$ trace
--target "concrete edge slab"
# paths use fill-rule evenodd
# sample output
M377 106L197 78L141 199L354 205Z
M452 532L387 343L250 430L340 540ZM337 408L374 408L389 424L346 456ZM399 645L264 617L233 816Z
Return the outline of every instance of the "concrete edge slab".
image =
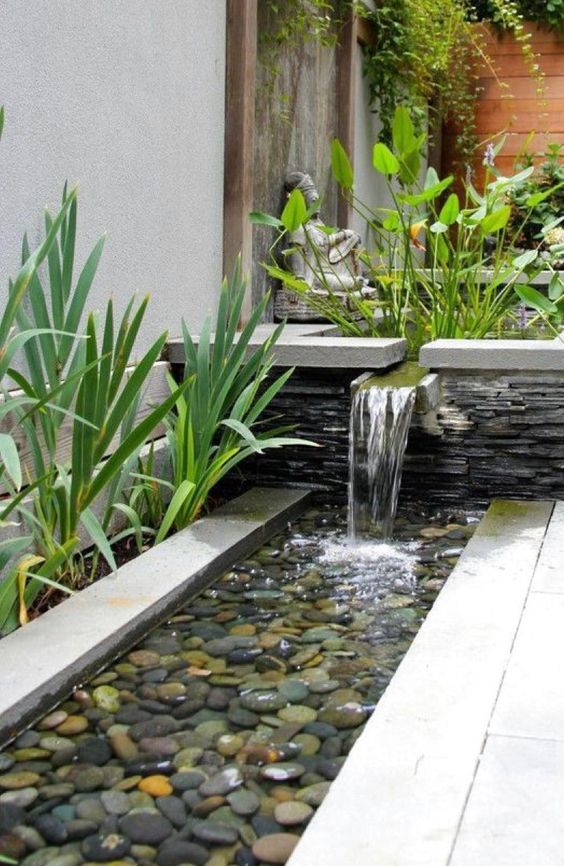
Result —
M314 332L311 325L287 325L273 350L274 362L276 366L288 366L322 368L359 369L364 367L374 370L383 370L398 363L404 359L407 347L406 340L399 338L345 337L334 334L334 326L317 325ZM168 344L167 353L169 361L173 364L184 364L184 353L182 339L173 339ZM248 347L251 352L275 329L276 325L261 325ZM194 339L197 344L197 335Z
M564 340L507 340L451 339L440 339L424 345L420 350L419 359L420 364L431 369L484 370L519 370L564 371Z
M564 502L560 501L555 504L553 515L538 562L531 588L532 592L559 594L564 593Z
M244 558L303 511L310 496L309 492L274 488L255 488L223 506L120 568L115 576L103 578L19 630L0 640L0 746L68 695L72 688L90 678L109 661L134 644L154 626L165 619L187 598L199 592L239 558Z
M460 559L319 810L286 865L305 866L320 862L325 866L374 866L447 866L476 771L490 719L513 644L534 569L553 510L553 502L510 502L495 501Z

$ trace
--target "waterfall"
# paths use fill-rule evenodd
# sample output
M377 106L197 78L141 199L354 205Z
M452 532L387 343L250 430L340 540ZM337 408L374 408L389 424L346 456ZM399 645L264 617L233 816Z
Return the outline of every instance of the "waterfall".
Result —
M415 398L415 387L385 387L371 386L367 383L359 388L354 395L351 408L349 435L349 487L348 532L350 538L355 539L364 532L386 539L391 536L400 487L403 460Z

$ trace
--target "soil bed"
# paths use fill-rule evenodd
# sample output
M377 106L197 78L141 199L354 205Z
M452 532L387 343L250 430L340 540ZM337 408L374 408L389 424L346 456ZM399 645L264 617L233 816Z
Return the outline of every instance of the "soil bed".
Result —
M0 757L0 851L27 866L73 866L103 862L166 866L246 866L285 862L353 746L475 526L477 518L460 513L436 515L408 512L397 520L396 540L389 545L367 543L353 549L346 545L344 512L328 508L313 510L187 604L164 625L20 737Z

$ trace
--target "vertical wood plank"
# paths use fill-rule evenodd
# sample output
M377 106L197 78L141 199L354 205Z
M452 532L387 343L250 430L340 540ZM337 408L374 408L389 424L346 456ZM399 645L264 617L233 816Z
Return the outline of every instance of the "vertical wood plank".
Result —
M352 160L354 152L355 78L356 72L358 19L352 10L348 13L340 33L337 58L338 129L338 137ZM353 210L350 204L342 196L339 200L338 213L338 226L345 228L349 226Z
M241 253L244 274L250 274L252 266L252 227L247 216L252 207L256 61L257 47L257 0L227 0L226 88L224 194L224 250L223 265L224 273L228 274L232 271L237 255ZM251 293L250 286L242 317L248 318L251 307Z

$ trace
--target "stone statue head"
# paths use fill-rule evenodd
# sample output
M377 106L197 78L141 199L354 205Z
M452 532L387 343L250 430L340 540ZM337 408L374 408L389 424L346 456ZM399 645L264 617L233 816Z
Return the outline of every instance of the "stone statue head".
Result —
M297 188L301 191L303 195L308 208L315 202L319 200L319 196L312 179L310 175L306 173L298 171L288 173L286 177L284 185L285 191L288 194Z

